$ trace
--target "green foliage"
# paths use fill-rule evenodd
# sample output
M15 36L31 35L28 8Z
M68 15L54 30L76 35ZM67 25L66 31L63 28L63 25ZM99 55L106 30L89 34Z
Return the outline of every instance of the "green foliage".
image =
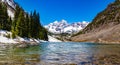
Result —
M24 37L24 32L27 31L23 29L25 29L25 21L24 12L22 11L20 11L19 17L17 21L16 22L16 29L15 27L16 31L16 35L23 37Z
M32 38L40 39L44 40L48 40L47 32L43 27L42 25L41 27L39 14L38 12L37 14L35 10L32 14L32 11L30 15L26 13L24 13L24 10L22 8L18 7L16 7L16 10L20 10L21 11L16 11L14 20L12 28L13 28L12 32L14 33L13 36L14 38L14 36L18 36Z
M11 29L10 25L11 27L11 21L8 16L7 11L7 7L4 3L0 3L0 29L6 30L10 31Z
M12 38L15 38L16 36L14 31L12 31Z
M48 40L47 32L45 28L44 29L40 22L40 18L39 13L38 14L35 10L32 14L32 11L31 14L25 13L23 9L21 7L20 8L18 4L16 5L15 12L13 20L12 21L11 17L8 16L7 9L7 5L3 4L5 3L0 3L0 29L7 30L12 32L12 38L15 38L17 36L31 38L41 39L44 40Z
M8 23L6 25L8 31L11 31L12 21L11 17L8 17Z

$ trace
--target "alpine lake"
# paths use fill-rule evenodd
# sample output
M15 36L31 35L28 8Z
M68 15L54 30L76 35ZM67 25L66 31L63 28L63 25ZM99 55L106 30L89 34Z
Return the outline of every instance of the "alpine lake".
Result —
M41 43L37 46L30 46L26 48L18 48L13 46L15 45L1 44L0 45L0 65L120 65L120 45L118 44L103 44L93 43L89 43L79 42L81 43L73 42L43 42L45 43Z

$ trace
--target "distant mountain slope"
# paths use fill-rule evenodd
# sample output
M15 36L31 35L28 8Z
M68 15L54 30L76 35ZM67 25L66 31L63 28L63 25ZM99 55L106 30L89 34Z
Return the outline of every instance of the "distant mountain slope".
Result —
M108 5L108 7L103 11L98 14L90 24L81 31L81 34L79 34L71 38L72 41L87 42L85 41L90 42L101 42L110 43L108 42L115 43L120 43L120 0L115 0L115 2Z
M67 21L63 20L62 21L58 21L60 22L56 21L45 26L44 26L47 30L48 28L48 31L55 34L66 33L70 34L79 32L81 30L87 26L89 22L85 22L87 21L73 23L71 24L67 23Z

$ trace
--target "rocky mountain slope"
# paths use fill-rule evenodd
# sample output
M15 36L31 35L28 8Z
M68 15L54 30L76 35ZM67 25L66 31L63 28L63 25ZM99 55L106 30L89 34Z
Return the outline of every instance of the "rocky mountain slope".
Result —
M84 21L82 22L78 22L70 24L65 20L60 20L62 21L56 21L45 26L44 27L50 32L56 34L64 33L71 34L79 32L81 30L86 27L89 23L89 22Z
M108 7L103 11L98 14L90 24L81 31L80 32L79 34L71 38L72 41L81 42L93 42L108 43L120 43L120 0L115 0L115 2L108 5Z
M13 18L14 16L16 4L14 1L15 0L0 0L0 2L2 2L6 4L7 6L7 11L9 16Z

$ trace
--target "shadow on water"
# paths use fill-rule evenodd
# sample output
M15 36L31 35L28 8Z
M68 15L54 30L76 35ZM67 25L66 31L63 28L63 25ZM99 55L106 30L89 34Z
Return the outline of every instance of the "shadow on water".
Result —
M120 65L120 45L111 45L101 44L85 43L79 43L69 42L59 43L55 43L45 42L47 43L43 43L38 46L33 46L26 48L15 48L14 45L2 45L1 43L0 48L0 65Z

